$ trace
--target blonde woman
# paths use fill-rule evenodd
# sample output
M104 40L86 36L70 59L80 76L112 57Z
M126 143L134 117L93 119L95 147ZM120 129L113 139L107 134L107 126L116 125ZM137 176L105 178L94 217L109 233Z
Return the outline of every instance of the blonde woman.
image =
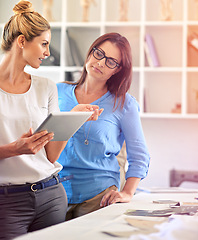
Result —
M67 176L60 179L58 173L63 166L56 162L62 150L65 146L67 142L50 142L53 138L53 133L49 133L45 131L33 134L33 130L45 119L50 112L59 111L57 91L56 84L45 78L37 77L24 72L25 65L29 65L34 68L38 68L45 57L50 55L49 48L51 37L50 27L48 22L38 13L34 11L30 2L26 1L21 1L13 7L14 14L7 23L4 28L2 43L1 47L5 54L0 66L0 129L1 133L0 142L0 224L1 228L0 235L0 239L12 239L22 234L50 226L65 221L67 206L67 197L61 182L67 180ZM81 111L98 109L98 107L89 105L79 105L72 110ZM99 110L96 110L93 117L96 121Z

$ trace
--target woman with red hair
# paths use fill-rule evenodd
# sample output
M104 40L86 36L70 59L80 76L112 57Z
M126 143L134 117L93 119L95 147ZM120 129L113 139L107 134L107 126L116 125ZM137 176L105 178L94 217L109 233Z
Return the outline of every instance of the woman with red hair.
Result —
M147 174L150 159L143 133L139 113L139 106L135 98L126 92L130 89L132 78L132 58L130 44L126 38L117 33L108 33L101 36L93 42L89 49L80 79L75 83L58 83L59 106L61 111L68 111L80 103L88 103L97 105L104 110L96 122L91 121L87 123L69 140L58 161L63 165L63 169L60 174L72 174L74 178L63 183L67 193L69 205L67 215L67 219L75 218L98 209L107 205L119 202L129 202L133 196L141 179L145 178ZM119 153L125 140L126 144L127 158L129 165L126 175L126 182L123 189L120 192L120 178L119 165L116 157Z

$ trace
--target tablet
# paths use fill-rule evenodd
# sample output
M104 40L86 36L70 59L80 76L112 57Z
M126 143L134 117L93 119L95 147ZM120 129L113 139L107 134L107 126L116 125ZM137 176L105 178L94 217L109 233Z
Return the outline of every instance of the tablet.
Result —
M50 113L48 116L41 124L36 130L35 133L43 130L47 130L48 132L52 132L54 133L54 137L52 141L66 141L70 139L74 134L88 119L93 113L93 111L89 112L62 112Z

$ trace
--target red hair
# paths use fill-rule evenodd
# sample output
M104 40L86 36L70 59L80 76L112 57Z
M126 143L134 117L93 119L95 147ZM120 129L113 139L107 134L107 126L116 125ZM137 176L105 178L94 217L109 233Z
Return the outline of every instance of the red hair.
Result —
M90 47L87 54L85 63L83 67L82 73L79 81L74 84L80 85L84 83L86 78L87 73L86 68L86 62L88 61L89 57L92 53L94 47L98 47L103 43L106 41L109 41L117 46L120 50L121 56L121 60L120 64L122 69L115 74L110 77L107 81L107 85L108 91L115 96L114 107L115 108L117 100L118 100L118 104L116 108L121 104L122 109L124 104L125 99L125 95L129 89L132 81L132 56L130 44L126 38L118 33L106 33L95 40Z

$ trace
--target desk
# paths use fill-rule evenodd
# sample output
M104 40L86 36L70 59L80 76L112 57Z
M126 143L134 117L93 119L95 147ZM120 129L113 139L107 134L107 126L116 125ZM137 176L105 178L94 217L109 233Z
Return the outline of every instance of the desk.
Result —
M139 193L135 195L130 203L119 203L111 205L94 212L67 222L62 223L54 226L31 233L29 233L20 237L16 238L16 240L93 240L112 240L115 238L102 232L105 231L132 231L133 227L128 224L124 218L129 217L124 214L128 209L142 209L159 210L165 208L164 204L157 204L153 203L153 200L165 199L169 199L178 201L189 202L196 202L195 197L198 197L198 189L196 193L144 193ZM115 240L125 240L129 237L124 238L116 237Z

